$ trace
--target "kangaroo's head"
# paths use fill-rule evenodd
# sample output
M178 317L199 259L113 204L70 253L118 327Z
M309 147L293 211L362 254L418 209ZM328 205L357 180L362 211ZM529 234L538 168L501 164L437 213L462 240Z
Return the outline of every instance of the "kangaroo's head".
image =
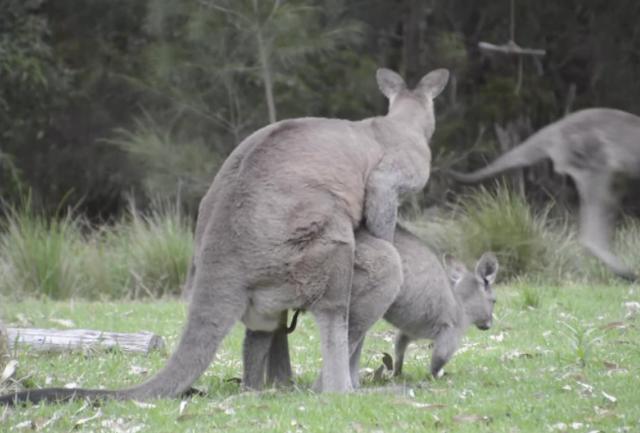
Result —
M439 95L447 84L450 72L446 69L437 69L425 75L414 89L410 90L402 77L392 70L381 68L376 73L378 85L381 91L389 100L389 116L400 119L404 118L413 122L419 121L423 128L428 141L435 130L435 121L433 99Z
M462 304L468 323L473 324L482 330L486 330L490 328L492 324L492 315L494 306L496 299L492 286L496 278L499 265L496 257L493 253L485 252L477 262L474 272L470 272L463 264L454 259L450 256L445 256L444 260L448 275L453 285L454 290Z

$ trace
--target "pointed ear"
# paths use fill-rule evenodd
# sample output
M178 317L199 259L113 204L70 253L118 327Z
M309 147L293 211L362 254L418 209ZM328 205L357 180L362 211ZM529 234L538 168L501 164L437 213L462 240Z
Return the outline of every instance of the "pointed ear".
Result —
M449 70L441 68L430 72L422 78L416 87L416 91L432 99L436 98L444 89L449 79Z
M497 258L494 253L490 252L485 252L478 261L476 265L475 272L477 276L487 281L491 284L495 282L499 266Z
M445 254L442 260L447 274L450 280L454 285L461 281L468 270L464 264L459 261L449 254Z
M376 73L376 77L379 88L382 93L389 99L391 99L397 95L401 91L407 87L403 79L400 75L393 71L385 68L379 68Z

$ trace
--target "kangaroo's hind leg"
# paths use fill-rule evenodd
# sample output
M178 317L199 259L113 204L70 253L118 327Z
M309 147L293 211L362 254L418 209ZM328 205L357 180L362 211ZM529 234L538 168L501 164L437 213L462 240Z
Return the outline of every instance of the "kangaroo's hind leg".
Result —
M271 346L267 360L267 374L266 376L267 384L284 385L289 385L292 381L292 372L288 341L287 316L287 311L284 311L281 316L279 326L273 333L273 337L271 341Z
M349 368L348 326L349 306L354 260L354 242L352 237L350 241L333 241L320 243L308 256L309 261L305 264L304 269L316 271L308 275L313 279L309 281L311 290L316 290L321 287L312 288L317 284L325 286L320 298L313 302L309 309L316 321L320 332L321 348L323 364L321 373L322 377L320 385L323 392L346 392L352 390Z
M617 193L613 189L613 179L612 174L603 170L585 170L571 173L576 185L580 198L580 240L587 250L606 265L615 275L626 280L633 281L637 280L638 276L610 251L614 229L614 225L618 203Z
M254 331L247 328L245 331L245 336L243 342L243 377L242 381L243 387L248 389L259 390L263 388L265 380L265 373L267 361L274 335L273 331Z

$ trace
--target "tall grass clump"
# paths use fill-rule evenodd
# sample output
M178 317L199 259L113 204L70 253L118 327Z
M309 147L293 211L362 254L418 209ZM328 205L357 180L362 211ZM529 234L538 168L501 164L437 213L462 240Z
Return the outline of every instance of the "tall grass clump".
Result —
M9 208L0 233L0 261L2 261L3 277L0 283L0 291L5 295L45 295L54 299L67 298L77 293L81 277L79 272L82 247L81 220L69 213L61 218L51 219L30 210L29 203Z
M180 210L178 205L156 202L148 214L143 214L131 204L127 215L106 235L112 269L120 281L120 290L130 297L148 296L159 297L168 294L179 294L185 281L193 247L192 226L189 219Z
M63 217L46 217L31 210L28 205L10 208L7 217L0 224L0 294L11 297L44 296L54 299L66 299L72 297L91 299L115 299L125 297L135 298L148 296L159 297L168 294L178 294L185 280L193 245L191 224L188 218L182 214L177 206L156 203L148 213L142 213L131 205L128 213L112 226L92 228L81 219L69 213Z
M554 229L550 223L548 208L540 212L534 212L524 197L508 188L505 184L500 183L492 190L482 187L463 197L458 204L457 213L450 231L450 248L467 260L474 260L487 250L495 251L500 261L502 276L508 278L528 274L553 273L560 272L565 260L561 252L567 247L569 239L564 231Z

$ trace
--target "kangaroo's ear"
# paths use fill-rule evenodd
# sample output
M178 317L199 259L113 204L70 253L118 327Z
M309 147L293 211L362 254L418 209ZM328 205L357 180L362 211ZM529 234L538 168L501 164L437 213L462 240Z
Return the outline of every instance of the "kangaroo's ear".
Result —
M451 255L447 253L443 257L442 259L447 275L452 283L454 285L461 281L468 270L465 265L456 259Z
M494 253L490 252L485 252L480 258L477 262L475 272L477 276L487 281L491 284L495 282L499 266L497 258Z
M430 72L424 76L416 87L416 91L426 96L431 99L433 99L441 93L445 87L449 79L449 70L442 68L441 69L437 69Z
M376 73L376 77L378 85L380 90L388 99L392 99L401 91L406 88L406 84L401 76L395 72L389 69L383 68L379 68Z

